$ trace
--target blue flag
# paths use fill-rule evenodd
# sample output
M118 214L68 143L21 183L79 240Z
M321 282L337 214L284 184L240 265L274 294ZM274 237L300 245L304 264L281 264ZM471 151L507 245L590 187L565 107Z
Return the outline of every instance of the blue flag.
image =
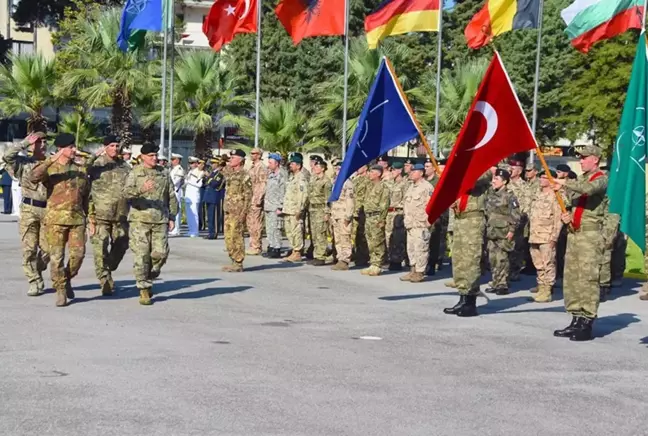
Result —
M162 4L163 0L127 0L123 10L119 35L118 36L117 43L120 49L125 52L142 41L143 32L136 31L148 31L161 32L163 23L163 11Z
M345 181L362 166L399 145L419 136L414 116L411 112L405 95L402 91L395 75L384 57L380 66L358 121L358 125L351 140L350 145L329 199L330 202L338 199Z

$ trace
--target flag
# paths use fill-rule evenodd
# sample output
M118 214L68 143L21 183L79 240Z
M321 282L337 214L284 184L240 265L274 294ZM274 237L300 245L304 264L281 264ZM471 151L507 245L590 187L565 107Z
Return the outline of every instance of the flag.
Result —
M291 37L296 46L304 37L321 36L343 35L345 30L345 0L282 0L276 7L275 12L279 20Z
M643 0L577 0L561 12L561 16L567 25L566 32L575 48L584 53L588 52L592 45L598 41L611 38L624 32L631 28L642 29L643 13Z
M216 0L209 12L203 23L203 32L206 36L210 45L215 51L219 51L223 45L227 44L232 41L235 35L239 33L255 33L257 30L257 0Z
M477 49L482 47L489 43L493 37L515 29L537 28L539 20L539 8L540 0L488 0L484 6L471 20L468 24L464 32L467 43L470 48Z
M409 103L387 59L383 58L358 121L357 127L352 138L331 194L329 201L334 201L338 199L344 183L358 168L394 148L418 136L419 130Z
M648 68L648 63L645 32L642 32L639 41L633 65L627 94L622 114L616 142L611 162L607 194L609 198L609 211L621 215L620 230L631 238L645 253L646 245L645 211L646 199L646 129L648 125L648 86L647 82Z
M440 0L385 0L377 9L365 18L365 30L369 48L374 50L380 41L388 36L401 34L418 31L439 31L439 10Z
M120 49L125 52L134 50L143 44L146 31L162 32L163 26L163 1L165 1L164 9L167 9L168 0L127 0L123 10L117 43Z
M534 136L499 55L496 51L486 72L449 157L448 161L426 209L430 223L434 223L440 215L451 206L454 201L473 187L478 178L499 161L512 154L527 151L537 147Z

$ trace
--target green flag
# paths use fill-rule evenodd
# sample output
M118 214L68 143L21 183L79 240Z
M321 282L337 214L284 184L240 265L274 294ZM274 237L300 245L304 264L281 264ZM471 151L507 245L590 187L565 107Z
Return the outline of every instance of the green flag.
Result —
M645 32L641 32L634 61L629 85L610 168L608 191L610 212L621 215L621 222L620 229L645 252L646 248L646 209L646 176L645 171L646 161L646 128L648 124L648 89L647 85L648 63Z

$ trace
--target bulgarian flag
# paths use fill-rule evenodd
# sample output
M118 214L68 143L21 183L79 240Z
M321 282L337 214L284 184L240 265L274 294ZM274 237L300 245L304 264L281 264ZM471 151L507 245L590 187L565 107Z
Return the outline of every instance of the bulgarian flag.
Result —
M632 28L642 29L643 8L643 0L577 0L568 7L561 11L561 15L567 26L565 31L571 40L572 45L581 52L587 53L593 44L601 40L608 39L620 34Z

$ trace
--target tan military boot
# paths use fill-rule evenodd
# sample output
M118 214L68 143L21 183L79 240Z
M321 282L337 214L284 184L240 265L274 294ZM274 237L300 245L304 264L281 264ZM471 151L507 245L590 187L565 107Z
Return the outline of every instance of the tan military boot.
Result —
M400 281L410 281L410 280L412 276L415 272L415 268L413 267L412 266L410 272L399 278Z
M252 256L256 256L261 254L261 250L249 249L247 250L246 250L245 254L248 255Z
M409 281L413 283L419 283L424 281L425 277L423 273L415 272L411 275L411 276Z
M648 301L648 292L644 293L642 293L639 297L640 300L644 301Z
M346 262L340 261L338 261L331 269L335 271L347 271L349 270L349 266Z
M455 285L454 279L451 279L451 280L444 282L444 286L451 288L456 288L456 283Z
M56 301L55 305L58 307L63 307L67 306L68 301L67 303L66 290L64 289L60 289L56 291Z
M44 289L40 287L38 282L32 282L34 283L30 283L29 289L27 293L28 296L39 296L43 294Z
M288 262L300 262L302 261L302 257L300 252L298 251L293 251L290 256L286 257L284 260Z
M363 275L372 276L379 276L382 272L381 268L373 265L361 271L362 276Z
M533 296L534 301L538 303L547 303L552 301L551 287L538 285L537 289L537 293Z
M233 264L224 266L222 269L222 271L227 272L241 272L243 271L243 267L242 264L234 263Z
M151 294L150 289L141 289L140 292L139 304L141 305L148 306L152 305L153 303L151 299Z

